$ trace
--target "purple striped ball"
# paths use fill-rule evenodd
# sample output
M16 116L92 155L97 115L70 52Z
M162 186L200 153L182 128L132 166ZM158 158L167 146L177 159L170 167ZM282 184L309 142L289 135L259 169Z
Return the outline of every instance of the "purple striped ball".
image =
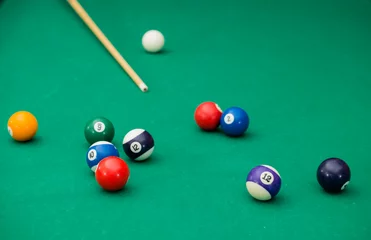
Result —
M249 173L246 180L246 186L247 190L252 197L258 200L265 201L269 200L275 197L279 193L281 186L281 179L280 175L276 169L270 166L266 165L260 165L253 168Z

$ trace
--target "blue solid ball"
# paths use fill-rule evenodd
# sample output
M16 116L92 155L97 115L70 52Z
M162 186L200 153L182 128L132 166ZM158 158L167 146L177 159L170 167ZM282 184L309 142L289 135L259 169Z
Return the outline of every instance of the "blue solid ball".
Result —
M222 130L226 135L233 136L240 136L244 134L248 128L249 126L249 117L247 113L241 108L237 107L231 107L227 109L223 112L223 113L220 120L220 125Z
M114 156L119 157L119 153L117 148L111 143L106 141L98 141L90 146L86 154L86 161L90 169L94 172L95 172L98 165L101 160L105 158L110 156Z

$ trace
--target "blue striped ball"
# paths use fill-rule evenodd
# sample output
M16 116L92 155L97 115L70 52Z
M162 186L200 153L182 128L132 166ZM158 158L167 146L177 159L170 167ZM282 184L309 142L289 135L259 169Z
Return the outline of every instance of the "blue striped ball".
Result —
M103 159L110 156L114 156L119 157L119 153L117 148L111 143L107 141L98 141L91 145L88 150L86 154L86 161L89 168L94 172L95 172L99 162Z

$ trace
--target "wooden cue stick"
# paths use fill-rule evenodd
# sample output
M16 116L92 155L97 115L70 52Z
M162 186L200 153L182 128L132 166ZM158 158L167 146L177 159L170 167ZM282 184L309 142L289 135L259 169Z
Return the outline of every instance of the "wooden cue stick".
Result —
M94 22L87 13L77 0L67 0L71 6L74 10L80 17L95 35L101 42L104 46L115 59L131 78L140 89L144 92L148 91L148 87L147 86L138 75L121 55L113 45L104 34Z

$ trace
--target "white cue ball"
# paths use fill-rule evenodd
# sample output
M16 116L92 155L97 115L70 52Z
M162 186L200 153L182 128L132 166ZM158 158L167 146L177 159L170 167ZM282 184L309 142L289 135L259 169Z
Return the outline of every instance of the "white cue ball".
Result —
M149 30L143 35L142 40L142 44L145 50L149 52L154 53L158 52L163 48L165 41L163 34L157 30Z

